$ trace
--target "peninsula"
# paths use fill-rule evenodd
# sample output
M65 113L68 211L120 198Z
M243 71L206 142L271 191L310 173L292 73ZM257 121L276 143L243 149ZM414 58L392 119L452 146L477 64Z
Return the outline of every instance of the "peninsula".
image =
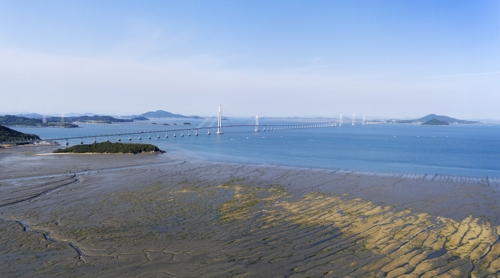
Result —
M34 134L28 134L16 131L7 127L0 125L0 142L12 142L19 141L36 140L40 140L40 137Z

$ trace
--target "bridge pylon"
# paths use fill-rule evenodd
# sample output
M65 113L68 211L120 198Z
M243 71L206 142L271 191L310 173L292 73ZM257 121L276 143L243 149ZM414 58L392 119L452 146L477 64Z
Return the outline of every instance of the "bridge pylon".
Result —
M219 104L218 111L218 129L217 134L223 134L222 129L222 119L221 108Z

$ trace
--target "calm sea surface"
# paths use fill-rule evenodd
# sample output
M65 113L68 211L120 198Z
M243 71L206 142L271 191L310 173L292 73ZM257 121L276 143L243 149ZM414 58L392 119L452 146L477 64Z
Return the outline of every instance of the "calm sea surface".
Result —
M500 125L471 125L425 126L399 124L355 125L347 125L336 127L254 132L254 127L225 128L222 135L215 135L216 129L211 129L211 136L206 136L207 130L199 130L199 136L185 136L173 138L173 132L169 132L169 138L165 140L165 132L160 133L160 140L157 132L151 132L152 139L147 139L149 131L186 127L181 124L189 120L191 127L216 125L216 120L190 120L154 119L148 122L140 122L108 125L100 124L81 124L79 129L13 127L18 131L37 134L43 138L50 138L126 132L144 131L141 141L137 140L138 135L132 135L132 142L152 143L164 150L198 158L219 161L243 163L257 163L378 172L438 174L483 177L500 177ZM273 124L279 125L305 123L307 120L271 120L261 119L260 125ZM231 119L223 124L254 124L254 119ZM175 127L161 125L174 122L179 124ZM72 145L81 143L79 139L68 142ZM128 142L128 136L122 137L122 142ZM84 139L84 143L91 143L93 139ZM117 137L109 137L109 141L116 141ZM100 137L97 141L104 141L106 137Z

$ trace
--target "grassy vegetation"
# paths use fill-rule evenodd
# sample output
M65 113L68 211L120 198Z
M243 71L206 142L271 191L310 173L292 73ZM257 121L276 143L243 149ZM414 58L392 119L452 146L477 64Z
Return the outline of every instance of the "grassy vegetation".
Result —
M6 142L34 140L40 140L40 138L36 135L32 134L28 134L22 133L0 125L0 142Z
M101 142L103 143L98 143L81 145L77 145L63 149L58 149L53 152L56 153L113 153L117 154L122 153L131 153L135 154L145 152L163 152L157 147L153 145L149 144L131 144L121 143Z

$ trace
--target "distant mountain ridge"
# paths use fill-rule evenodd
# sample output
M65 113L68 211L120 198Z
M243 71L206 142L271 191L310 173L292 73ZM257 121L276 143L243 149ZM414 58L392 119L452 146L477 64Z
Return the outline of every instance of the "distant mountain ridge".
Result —
M204 119L204 118L197 116L187 116L179 114L173 114L173 113L162 110L158 110L156 111L149 111L139 115L141 116L149 118L180 118L199 119Z
M462 120L442 115L430 114L428 115L418 119L410 120L400 120L395 122L400 123L423 123L435 119L438 121L447 122L445 123L451 124L455 123L462 124L474 124L479 122L473 121Z

